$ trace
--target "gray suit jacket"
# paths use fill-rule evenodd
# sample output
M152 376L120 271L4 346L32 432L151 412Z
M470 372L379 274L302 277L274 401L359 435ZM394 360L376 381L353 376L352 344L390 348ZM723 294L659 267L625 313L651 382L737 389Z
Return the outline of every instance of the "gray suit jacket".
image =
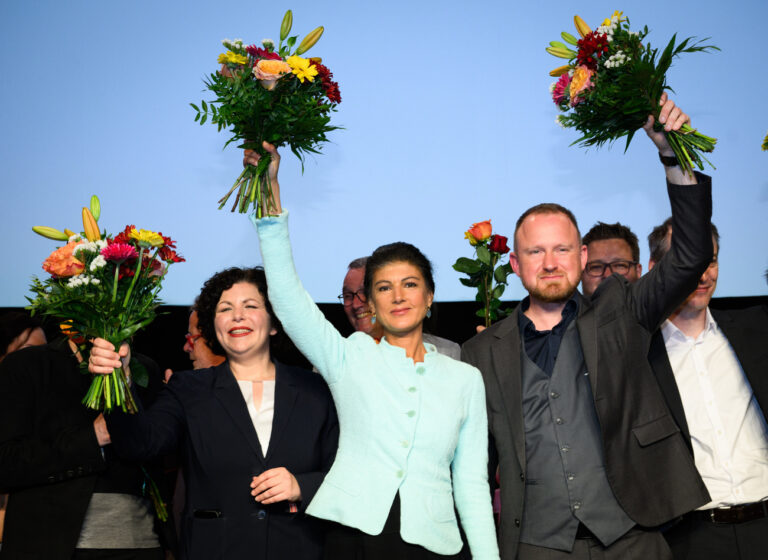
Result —
M590 300L580 297L576 322L589 375L602 436L605 466L610 485L621 507L637 524L650 527L662 524L707 502L709 497L648 363L648 352L652 333L695 287L698 279L713 257L710 228L711 204L711 179L699 174L699 186L669 186L675 235L669 252L656 267L633 285L617 275L605 280ZM479 368L484 377L492 442L491 458L497 455L500 474L501 502L500 546L502 558L511 560L516 557L522 516L526 467L525 440L521 395L521 339L518 327L519 308L512 316L497 323L465 343L462 350L463 359Z

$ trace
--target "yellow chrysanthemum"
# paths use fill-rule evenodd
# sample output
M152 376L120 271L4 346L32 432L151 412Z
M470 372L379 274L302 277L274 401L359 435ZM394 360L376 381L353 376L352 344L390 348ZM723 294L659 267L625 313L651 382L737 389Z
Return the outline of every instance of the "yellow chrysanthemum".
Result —
M162 236L157 233L145 229L136 230L135 228L130 231L129 237L137 240L139 244L148 247L161 247L164 243Z
M317 68L313 65L311 63L309 59L303 58L295 55L288 58L286 61L292 69L293 75L294 73L303 84L305 78L306 79L311 82L318 73Z
M231 51L228 51L219 55L218 60L219 64L233 64L244 65L248 62L248 58L246 56L235 53Z

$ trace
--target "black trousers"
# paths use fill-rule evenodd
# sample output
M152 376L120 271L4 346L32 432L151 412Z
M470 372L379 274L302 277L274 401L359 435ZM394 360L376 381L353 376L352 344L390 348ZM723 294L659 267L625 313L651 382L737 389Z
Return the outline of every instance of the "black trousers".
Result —
M675 560L701 559L706 560L765 560L768 556L768 517L741 523L729 523L717 524L701 519L689 514L679 523L666 532L665 536L670 546Z
M395 498L381 535L369 535L359 530L342 525L333 523L327 535L324 559L329 560L460 560L465 557L460 554L447 556L434 553L420 546L407 543L400 538L400 500L398 492Z

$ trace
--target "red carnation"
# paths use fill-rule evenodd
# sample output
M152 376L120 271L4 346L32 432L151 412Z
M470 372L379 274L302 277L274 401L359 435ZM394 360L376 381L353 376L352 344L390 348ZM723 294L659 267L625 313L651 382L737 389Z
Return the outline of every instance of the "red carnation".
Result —
M327 97L332 103L341 104L341 98L338 83L332 80L333 74L326 66L319 62L313 62L318 72L318 77L320 78Z
M248 54L252 57L258 60L261 59L277 60L281 60L281 57L277 53L269 51L263 48L258 47L254 45L250 45L245 49Z
M577 56L577 64L585 66L592 70L597 70L597 59L609 50L608 38L606 34L593 31L578 41L579 50Z
M124 231L120 233L111 240L108 241L109 244L120 243L131 244L131 240L129 236L131 231L135 229L135 225L127 225L124 230Z

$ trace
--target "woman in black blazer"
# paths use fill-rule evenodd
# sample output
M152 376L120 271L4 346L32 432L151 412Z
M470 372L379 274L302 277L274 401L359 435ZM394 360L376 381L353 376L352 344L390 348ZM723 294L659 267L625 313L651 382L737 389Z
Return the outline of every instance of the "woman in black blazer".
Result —
M333 461L338 441L338 420L328 388L318 374L272 361L269 343L280 327L269 303L263 270L232 268L215 275L205 283L197 304L200 332L215 352L227 355L227 361L213 368L175 373L152 408L134 415L114 413L107 420L115 450L131 458L144 458L180 448L186 484L186 499L182 522L182 556L188 559L321 559L325 533L321 522L303 514ZM91 354L90 368L93 373L106 373L117 364L117 355L105 341L96 340ZM265 491L254 500L250 492L254 476L256 485L263 483Z

